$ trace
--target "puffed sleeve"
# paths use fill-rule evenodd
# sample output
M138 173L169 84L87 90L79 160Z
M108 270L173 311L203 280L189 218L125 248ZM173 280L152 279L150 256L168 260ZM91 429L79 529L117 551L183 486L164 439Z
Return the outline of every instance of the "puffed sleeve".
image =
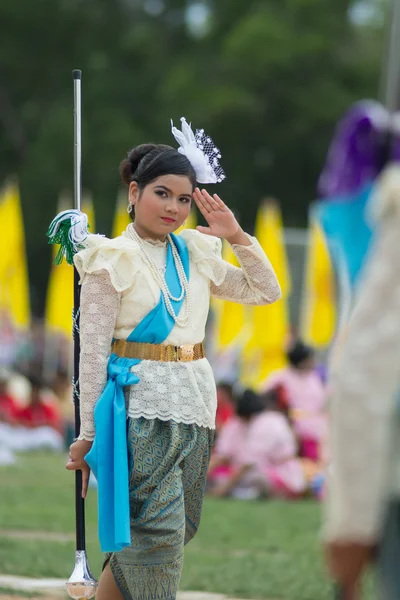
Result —
M231 246L241 266L238 268L224 261L221 254L222 244L219 238L203 234L195 230L184 230L181 234L188 246L192 261L196 263L199 271L208 276L211 282L211 294L218 298L243 304L258 305L268 304L277 301L281 296L281 290L271 263L255 237L248 236L252 243L248 246L236 245Z
M139 248L136 242L126 237L121 236L113 239L109 239L103 236L97 235L90 235L85 242L85 248L77 253L74 258L74 262L80 276L80 283L83 283L86 276L103 270L108 272L110 280L116 291L121 292L126 290L133 284L135 275L142 265L142 261Z

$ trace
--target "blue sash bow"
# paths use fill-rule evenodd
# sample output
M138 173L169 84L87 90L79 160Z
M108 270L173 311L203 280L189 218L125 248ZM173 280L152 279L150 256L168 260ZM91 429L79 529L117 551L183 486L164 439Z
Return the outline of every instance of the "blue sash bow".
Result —
M112 353L108 362L108 381L95 407L94 414L96 435L91 449L85 458L98 481L98 530L101 549L104 552L113 552L121 550L130 543L129 478L125 399L123 387L139 383L139 378L129 370L142 361L138 359L123 358ZM131 342L162 344L169 335L175 324L174 320L167 311L164 299L161 292L159 303L136 327L126 340ZM177 297L182 292L170 245L168 245L165 279L171 294ZM187 277L189 280L189 254L184 240L172 234L172 238L179 253ZM179 314L183 299L179 302L171 300L175 314Z

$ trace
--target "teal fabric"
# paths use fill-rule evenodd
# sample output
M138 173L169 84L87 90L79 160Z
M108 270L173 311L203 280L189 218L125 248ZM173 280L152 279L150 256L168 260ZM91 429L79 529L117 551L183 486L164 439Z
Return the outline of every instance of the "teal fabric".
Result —
M98 530L100 545L103 552L112 552L121 550L130 544L130 530L128 474L128 454L126 434L126 411L124 393L124 387L138 383L139 378L129 370L141 361L136 359L121 358L112 353L108 363L108 380L103 392L96 404L94 415L96 434L92 448L85 458L98 481ZM160 344L167 338L176 323L168 312L162 294L160 294L160 300L156 307L140 322L127 339L131 342L138 342ZM165 278L171 294L178 298L181 291L178 275L174 262L170 245L168 246ZM183 238L172 235L174 241L181 258L186 275L189 280L189 254ZM178 314L184 300L179 302L171 301L176 315Z
M131 467L129 482L131 526L131 546L111 555L110 565L115 579L125 600L170 600L176 597L182 569L184 545L194 537L199 525L209 463L215 431L193 424L189 425L172 421L137 419L129 418L128 439Z
M374 233L367 219L367 207L374 188L373 183L368 183L354 195L332 198L316 205L315 211L325 233L333 260L337 270L346 269L346 275L353 290L359 280L369 249L373 243Z

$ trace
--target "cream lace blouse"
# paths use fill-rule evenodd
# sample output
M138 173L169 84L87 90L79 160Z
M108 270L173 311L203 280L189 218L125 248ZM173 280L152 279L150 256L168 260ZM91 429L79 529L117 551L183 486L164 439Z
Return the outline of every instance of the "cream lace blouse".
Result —
M156 306L160 297L160 290L152 275L138 244L130 235L131 224L120 238L110 239L95 235L89 237L85 249L76 254L75 263L81 278L81 357L80 362L81 430L80 439L92 440L94 436L94 407L106 383L106 373L112 338L126 339L139 322ZM187 327L181 328L175 325L165 343L173 345L194 344L204 340L206 322L209 309L210 295L240 303L258 305L272 303L280 298L280 288L271 264L255 238L250 246L237 245L233 248L242 268L231 266L221 258L221 241L217 238L205 235L195 230L184 230L180 235L186 240L190 258L190 287L193 305L191 319ZM216 396L215 383L211 367L206 358L187 363L144 361L132 368L141 381L127 388L129 416L182 422L211 428L215 428ZM147 240L146 249L162 272L166 269L166 243Z

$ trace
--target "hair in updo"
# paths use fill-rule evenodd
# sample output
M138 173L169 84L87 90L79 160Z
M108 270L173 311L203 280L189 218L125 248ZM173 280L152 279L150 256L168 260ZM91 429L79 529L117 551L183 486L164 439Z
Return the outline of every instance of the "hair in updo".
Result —
M187 176L194 187L196 186L196 174L192 166L187 157L168 145L154 144L149 144L140 145L130 150L127 156L120 164L120 175L123 182L129 186L131 182L136 181L140 190L157 178L164 175L172 175Z

